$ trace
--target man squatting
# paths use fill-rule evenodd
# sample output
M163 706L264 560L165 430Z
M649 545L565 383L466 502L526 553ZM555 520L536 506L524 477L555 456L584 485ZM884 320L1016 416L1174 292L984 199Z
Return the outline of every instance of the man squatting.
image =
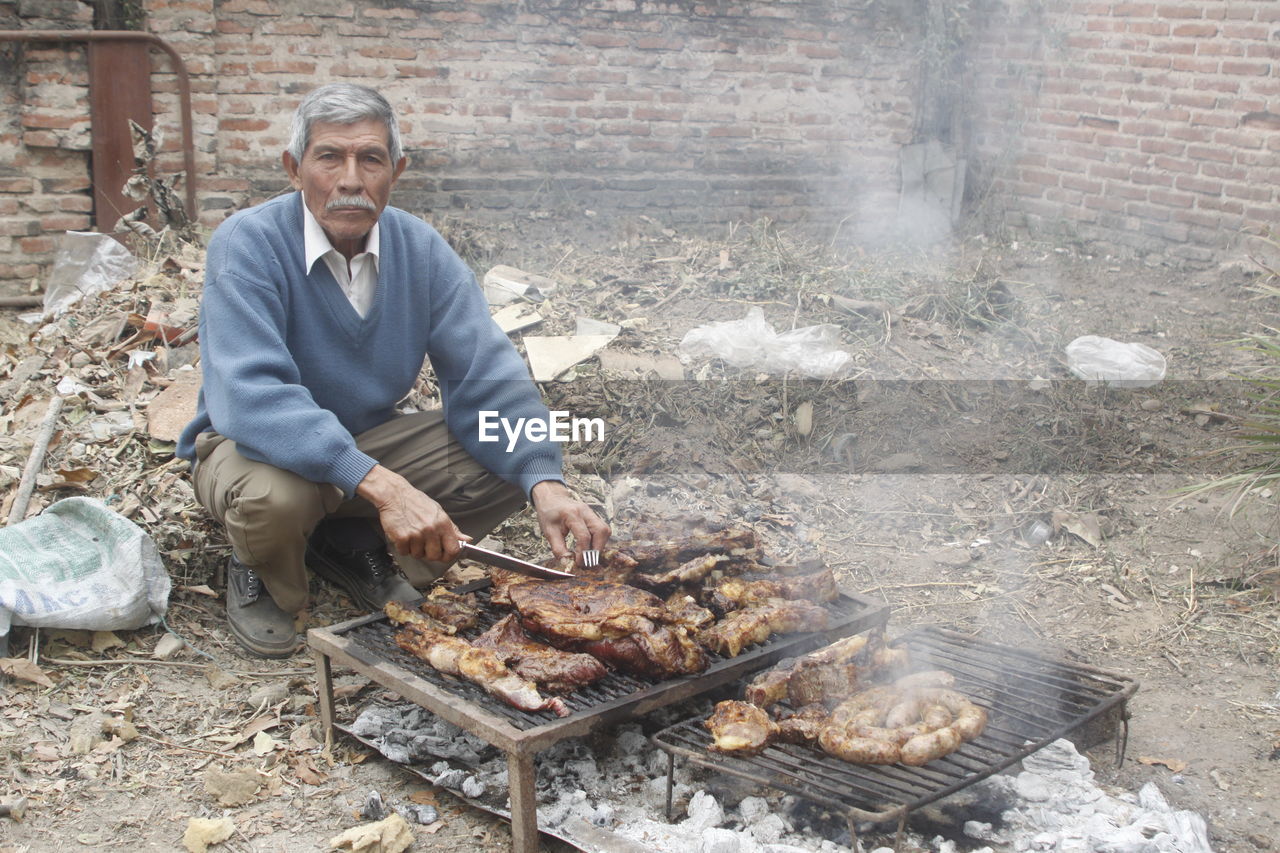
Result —
M296 191L234 214L217 228L209 244L199 326L203 381L194 418L179 437L178 454L192 462L196 499L224 526L233 551L227 570L227 613L230 630L243 647L266 658L291 655L300 644L293 622L308 602L308 568L345 589L360 606L375 610L390 600L410 600L439 577L465 541L483 536L530 499L552 553L566 557L570 535L577 551L602 548L611 533L605 523L565 487L558 444L521 439L511 447L478 440L478 411L497 411L509 419L549 417L521 356L492 320L473 273L430 225L388 204L391 189L406 167L396 117L385 97L364 86L333 83L306 95L293 117L291 137L281 161ZM396 408L418 377L424 358L429 359L440 386L442 409L401 415Z

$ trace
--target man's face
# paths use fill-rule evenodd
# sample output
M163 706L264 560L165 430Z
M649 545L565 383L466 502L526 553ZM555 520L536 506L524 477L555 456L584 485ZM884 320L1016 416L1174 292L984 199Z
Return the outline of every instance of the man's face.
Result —
M318 123L312 124L309 142L300 164L286 150L282 159L294 188L302 190L306 204L334 247L349 259L363 250L366 237L388 202L391 190L406 164L405 158L394 164L389 153L387 128L378 120L366 120L351 124Z

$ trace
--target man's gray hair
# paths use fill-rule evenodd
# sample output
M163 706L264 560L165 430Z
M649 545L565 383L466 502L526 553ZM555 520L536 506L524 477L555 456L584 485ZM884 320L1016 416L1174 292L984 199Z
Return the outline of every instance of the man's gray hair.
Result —
M368 120L380 121L387 127L390 156L393 164L399 161L403 154L401 139L395 113L388 101L374 89L356 84L336 83L324 85L313 90L304 97L293 116L290 137L287 150L299 164L309 143L313 125L318 122L346 125Z

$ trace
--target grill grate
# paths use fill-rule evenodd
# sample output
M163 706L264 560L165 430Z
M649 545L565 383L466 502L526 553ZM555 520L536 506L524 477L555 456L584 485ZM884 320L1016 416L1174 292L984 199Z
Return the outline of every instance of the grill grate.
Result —
M515 708L493 697L474 684L440 673L421 660L399 648L394 641L395 627L383 615L372 620L363 619L348 623L349 627L335 626L334 633L400 669L505 719L517 729L526 730L560 720L550 711L530 712ZM775 660L783 654L797 654L822 643L824 634L791 634L775 636L765 643L750 647L734 658L725 658L709 653L711 664L705 672L689 677L656 681L612 671L594 684L579 689L562 697L575 716L618 702L660 685L699 679L714 680L715 676L728 668L740 672L767 664L757 659L767 656ZM825 605L831 617L826 635L841 636L860 631L874 624L883 624L884 609L860 598L843 596ZM509 612L492 605L489 587L486 581L456 590L475 594L481 606L478 626L460 633L465 639L472 640Z
M627 717L636 716L713 689L789 655L797 655L839 638L885 625L889 611L885 605L862 597L844 595L825 605L830 617L826 631L778 636L731 659L713 657L709 669L699 674L655 682L615 673L563 697L572 713L561 719L548 712L531 713L512 708L471 684L440 673L419 659L403 652L393 641L393 630L384 614L373 614L326 628L309 630L308 643L316 659L320 685L321 720L329 737L334 728L333 662L349 667L506 752L508 758L512 845L514 853L535 853L538 849L534 755L564 738L585 735L599 727ZM479 632L488 628L500 615L488 597L488 579L455 591L476 593L483 605Z
M655 734L651 739L673 759L678 755L702 766L784 791L847 814L851 821L904 819L908 812L992 775L1113 708L1126 702L1139 686L1135 680L1078 664L1050 660L1025 651L1000 646L939 628L924 628L902 637L896 645L907 645L918 668L947 670L956 677L956 688L989 711L989 722L984 732L949 755L919 768L900 765L861 765L844 762L808 745L778 744L751 758L710 753L712 738L703 725L704 716L684 720Z

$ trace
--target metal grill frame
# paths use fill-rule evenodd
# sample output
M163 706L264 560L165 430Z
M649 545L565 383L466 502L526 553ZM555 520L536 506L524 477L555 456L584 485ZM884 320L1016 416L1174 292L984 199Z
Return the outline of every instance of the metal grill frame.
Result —
M910 649L914 660L925 668L946 670L956 677L956 689L987 709L990 719L984 732L949 755L921 767L898 765L861 765L845 762L806 744L773 744L758 756L719 755L708 750L713 741L701 715L678 722L652 735L651 742L668 753L667 816L672 819L672 781L676 756L700 766L801 797L846 816L852 838L856 840L856 823L898 821L898 847L910 812L1005 769L1057 739L1113 711L1118 711L1117 763L1121 763L1127 736L1127 700L1138 690L1138 682L1129 677L980 640L952 630L928 626L911 632L892 643Z
M440 673L394 646L387 616L378 612L307 632L307 643L316 662L322 727L331 742L334 733L333 662L356 671L507 753L508 760L513 852L535 853L538 849L534 758L537 753L564 739L584 735L600 727L705 693L789 656L795 656L850 635L886 625L889 613L887 605L862 596L844 594L826 606L834 618L825 631L776 636L729 659L711 655L712 664L702 673L652 683L612 673L599 683L616 692L594 703L583 697L590 691L576 691L564 697L574 713L561 719L548 712L530 713L511 708L474 685ZM488 579L453 589L456 593L476 592L483 602L481 631L502 615L487 600Z

